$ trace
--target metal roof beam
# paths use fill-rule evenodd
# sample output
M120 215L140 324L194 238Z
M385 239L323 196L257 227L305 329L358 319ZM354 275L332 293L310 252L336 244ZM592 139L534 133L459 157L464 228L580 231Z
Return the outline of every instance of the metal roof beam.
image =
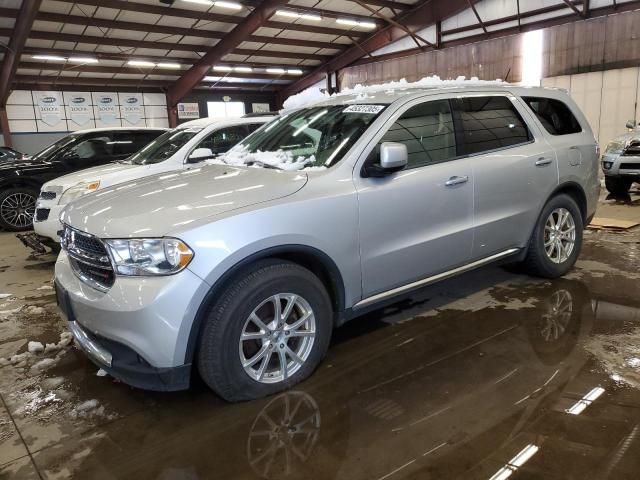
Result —
M0 70L0 109L4 109L9 95L19 60L30 32L38 10L41 4L41 0L23 0L18 16L12 29L8 29L10 40L4 54L4 58Z
M170 117L173 116L171 110L175 110L177 103L206 76L210 74L212 66L219 61L226 55L231 53L270 18L277 9L287 4L288 0L264 0L240 23L221 40L207 51L207 52L197 63L181 76L179 80L168 89L167 96L170 112Z

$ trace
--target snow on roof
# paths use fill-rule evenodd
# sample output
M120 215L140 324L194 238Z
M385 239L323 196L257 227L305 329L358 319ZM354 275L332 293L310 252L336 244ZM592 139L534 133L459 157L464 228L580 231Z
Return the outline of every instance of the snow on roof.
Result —
M368 85L359 84L351 88L347 88L339 93L330 96L326 93L321 91L318 87L312 87L288 98L283 105L283 110L292 110L306 107L334 98L350 95L355 95L364 96L371 93L382 92L392 92L396 90L401 90L425 88L451 87L462 86L473 86L508 85L508 83L499 79L491 81L481 80L477 77L473 77L467 80L465 76L460 76L455 79L441 79L438 75L425 77L418 81L414 82L409 82L404 78L398 81L392 81L380 84Z

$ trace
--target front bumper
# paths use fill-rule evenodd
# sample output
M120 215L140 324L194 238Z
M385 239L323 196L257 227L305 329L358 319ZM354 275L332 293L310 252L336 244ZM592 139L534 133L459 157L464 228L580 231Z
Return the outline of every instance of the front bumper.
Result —
M34 217L33 227L36 234L50 239L60 244L60 241L58 233L63 227L59 219L61 212L65 206L61 205L53 204L53 202L46 202L38 201L36 208L36 213Z
M118 277L112 287L106 292L96 290L81 281L71 269L66 252L62 251L56 264L56 290L60 309L70 323L70 328L78 344L97 365L125 383L144 389L168 391L188 388L190 379L191 363L186 357L188 338L196 312L209 287L188 269L176 275L163 277Z
M606 176L610 176L633 177L640 178L640 156L630 156L605 154L602 158L601 164L603 172ZM610 164L610 168L604 168L604 164Z

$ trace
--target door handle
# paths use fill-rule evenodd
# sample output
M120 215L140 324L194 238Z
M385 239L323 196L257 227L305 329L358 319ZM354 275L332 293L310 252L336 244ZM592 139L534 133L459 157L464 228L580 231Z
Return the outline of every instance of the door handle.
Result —
M468 176L454 176L449 179L449 180L445 182L445 186L449 187L467 183L469 179Z
M550 165L553 161L553 159L551 158L546 158L542 157L544 158L539 158L535 163L535 165L539 167L541 166L545 166Z

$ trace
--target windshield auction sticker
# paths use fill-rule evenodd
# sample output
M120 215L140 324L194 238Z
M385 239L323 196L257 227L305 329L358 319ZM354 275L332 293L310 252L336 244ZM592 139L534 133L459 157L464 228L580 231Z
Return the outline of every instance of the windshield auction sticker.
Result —
M377 114L381 112L385 107L381 105L352 105L343 110L343 113L352 113L373 114Z

